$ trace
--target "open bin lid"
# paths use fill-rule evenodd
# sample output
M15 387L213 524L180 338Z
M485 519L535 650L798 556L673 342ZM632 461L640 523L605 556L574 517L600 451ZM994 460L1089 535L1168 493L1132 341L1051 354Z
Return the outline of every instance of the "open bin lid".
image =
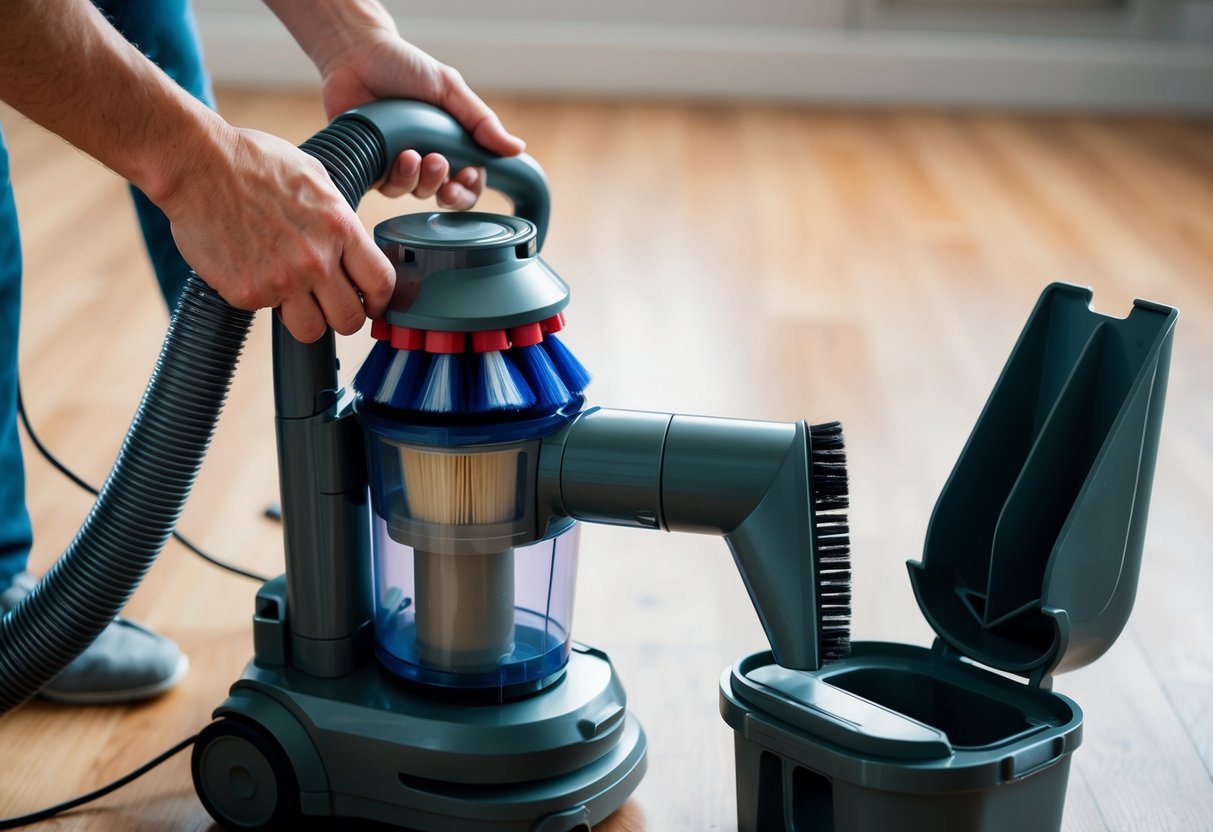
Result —
M1089 664L1108 650L1126 624L1135 596L1162 417L1176 309L1138 299L1125 319L1107 316L1091 310L1091 289L1054 283L1045 289L1019 338L934 508L922 561L909 563L911 583L922 612L944 644L980 663L1041 682L1051 674Z

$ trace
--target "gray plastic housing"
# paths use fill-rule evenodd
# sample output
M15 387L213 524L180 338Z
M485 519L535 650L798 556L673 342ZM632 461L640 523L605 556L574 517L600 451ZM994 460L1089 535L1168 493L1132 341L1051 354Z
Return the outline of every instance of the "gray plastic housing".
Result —
M1139 299L1124 319L1093 312L1091 289L1057 283L1045 288L1022 332L935 506L921 563L909 563L911 583L924 616L947 645L979 662L1044 684L1050 674L1086 665L1106 652L1126 625L1135 597L1156 460L1177 309Z
M822 660L818 632L818 579L811 490L809 432L806 423L779 423L591 408L578 416L567 427L543 440L539 470L539 510L552 518L567 516L590 522L724 536L778 662L788 668L819 668Z
M562 279L537 255L536 225L523 218L476 212L457 213L419 213L390 218L374 228L375 241L396 269L396 289L385 319L391 324L415 329L466 332L505 329L550 318L568 305L569 289Z
M770 653L752 653L724 672L720 681L720 713L734 731L739 832L793 829L1006 832L1061 829L1071 755L1081 743L1083 712L1071 699L964 663L945 651L890 643L855 642L850 655L815 672L790 671L775 664Z
M437 698L404 685L369 661L341 678L320 678L292 667L286 657L290 635L283 578L268 581L258 594L254 633L257 653L214 716L243 721L273 740L285 755L296 783L299 814L306 817L362 818L407 828L461 832L584 832L618 808L637 786L646 769L646 735L637 720L626 710L626 693L607 655L575 642L565 678L547 692L490 706ZM231 791L226 782L196 784L219 795Z
M370 561L369 508L362 432L351 411L351 396L340 388L331 329L316 344L301 344L276 320L272 331L280 496L282 507L287 592L290 600L291 655L294 666L314 675L331 677L347 674L370 655Z

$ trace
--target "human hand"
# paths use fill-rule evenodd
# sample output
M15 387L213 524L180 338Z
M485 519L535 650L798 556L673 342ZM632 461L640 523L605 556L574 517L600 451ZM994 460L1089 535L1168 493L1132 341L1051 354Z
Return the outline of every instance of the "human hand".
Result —
M459 73L401 38L390 16L376 5L364 9L367 15L334 30L331 39L310 51L322 72L322 102L329 118L371 101L393 98L412 98L446 109L485 149L503 156L518 155L526 144L505 130L496 114L471 89ZM448 162L437 152L423 157L409 149L398 156L379 190L391 197L410 193L422 199L436 195L439 205L463 211L475 205L486 182L482 168L466 167L451 176Z
M224 126L187 151L171 191L156 200L169 219L178 248L200 277L233 306L244 309L276 307L283 323L297 340L308 343L322 337L328 325L341 334L357 333L367 317L381 317L391 297L396 277L392 266L376 247L319 162L287 142L265 133Z

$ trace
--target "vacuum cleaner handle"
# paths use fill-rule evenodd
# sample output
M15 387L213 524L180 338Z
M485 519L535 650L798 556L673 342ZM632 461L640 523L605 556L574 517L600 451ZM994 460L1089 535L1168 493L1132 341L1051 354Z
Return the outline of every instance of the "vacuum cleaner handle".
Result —
M446 157L454 170L469 166L480 166L486 168L488 185L513 200L516 215L532 221L537 227L537 248L541 250L547 231L550 214L550 199L547 179L537 162L527 154L510 157L502 157L478 145L450 114L439 108L419 101L399 100L381 100L353 109L339 116L337 120L357 120L372 127L380 137L387 152L381 176L385 175L400 151L412 149L423 155L436 152Z

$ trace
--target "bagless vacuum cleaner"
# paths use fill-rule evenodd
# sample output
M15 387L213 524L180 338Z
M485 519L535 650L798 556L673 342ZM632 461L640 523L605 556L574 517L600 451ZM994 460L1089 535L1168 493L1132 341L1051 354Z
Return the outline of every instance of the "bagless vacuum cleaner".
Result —
M346 113L306 143L353 206L403 148L444 154L454 167L483 165L492 184L514 200L516 215L421 213L385 221L374 236L397 269L397 292L351 390L340 386L332 332L306 346L273 322L274 380L286 570L256 593L253 658L195 744L191 768L200 801L225 829L292 830L308 819L360 818L414 830L586 831L621 805L644 774L646 741L607 654L571 638L579 521L724 536L772 647L739 661L721 679L721 713L736 732L739 829L1001 829L1059 827L1070 753L1077 747L1082 717L1076 704L1048 689L1052 672L1088 663L1106 650L1127 620L1139 566L1175 310L1141 301L1123 321L1091 312L1088 291L1058 285L1046 290L937 506L924 560L910 569L916 596L940 637L933 649L849 641L849 548L844 450L838 424L770 423L586 407L584 369L559 341L569 289L539 256L549 216L546 180L530 157L498 158L484 152L443 112L415 102L379 102ZM18 705L83 650L124 604L168 538L205 453L251 319L193 277L173 319L157 367L112 472L76 539L31 595L0 623L0 708ZM1027 686L974 666L965 657L1030 679Z

